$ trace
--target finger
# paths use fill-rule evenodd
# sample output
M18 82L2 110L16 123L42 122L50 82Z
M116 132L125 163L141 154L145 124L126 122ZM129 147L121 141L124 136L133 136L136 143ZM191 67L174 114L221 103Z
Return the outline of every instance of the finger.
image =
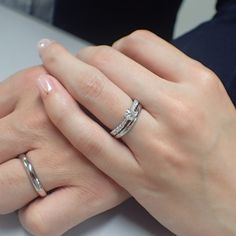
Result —
M58 44L53 43L46 51L45 48L41 54L43 62L51 74L52 74L61 82L77 101L85 107L94 115L106 126L110 129L114 129L122 119L125 111L132 105L132 99L118 87L108 79L99 71L83 62L78 60L70 54ZM143 130L143 127L147 127L147 124L151 124L154 120L149 113L143 110L139 118L139 122L135 125L131 132L127 135L125 140L129 146L140 145L136 141L138 137L136 134ZM148 133L148 128L145 129Z
M38 199L30 204L19 212L19 218L21 223L27 231L34 235L55 235L53 236L61 235L68 230L82 221L83 221L83 218L80 218L80 214L84 213L85 208L88 212L90 208L85 206L85 204L88 205L88 203L81 204L83 200L79 198L80 197L77 192L75 187L69 187L56 190L56 191L51 193L47 198L43 199Z
M9 115L5 117L0 120L0 164L17 156L22 153L24 153L33 148L29 142L29 137L27 137L18 132L17 128L15 127L17 119L16 115L14 112Z
M26 230L30 232L33 235L52 235L54 236L61 235L73 227L84 221L89 218L105 211L117 205L128 197L124 195L119 197L119 201L113 199L108 196L106 196L107 201L106 202L99 196L95 196L91 193L79 187L74 187L68 187L59 189L51 193L48 197L43 199L39 199L33 202L19 212L20 221Z
M159 78L151 72L149 71L132 60L113 49L105 46L95 47L88 47L85 49L81 50L78 56L86 62L88 62L88 64L76 59L75 57L70 54L60 45L56 43L52 43L45 47L40 47L39 50L44 65L50 73L56 78L68 89L73 86L83 95L91 97L91 93L97 95L95 99L93 95L93 103L101 94L102 90L109 90L110 87L107 81L106 85L101 77L105 78L104 73L110 81L126 93L130 98L139 100L148 111L150 104L153 104L157 95L157 88L158 90L158 97L161 97L162 93L168 89L167 85L169 82ZM99 71L100 69L104 74ZM94 68L93 65L97 65ZM102 67L108 67L105 69Z
M127 178L130 178L131 174L129 174L139 170L139 165L132 154L127 147L113 138L100 126L86 115L84 113L76 102L72 98L63 87L59 84L57 80L49 76L44 79L45 87L39 86L41 94L47 113L52 121L63 134L71 143L75 147L91 161L101 170L113 178L117 182L123 186L127 184Z
M0 165L0 200L0 214L7 214L19 209L23 207L27 204L34 199L39 197L32 185L23 166L23 164L20 159L17 158L6 162ZM48 191L61 186L64 182L62 184L62 178L60 175L59 171L55 170L52 176L52 168L46 165L42 160L42 155L50 160L51 155L45 153L37 154L37 151L32 151L27 154L28 158L34 167L37 174L39 178L42 183L45 190Z
M142 65L157 75L167 80L176 82L180 82L185 80L189 80L190 75L194 77L195 71L193 64L197 64L197 62L192 59L176 48L172 45L151 32L144 30L139 30L119 40L113 44L113 47L126 55Z
M123 54L112 48L107 46L92 46L81 49L77 55L78 58L88 64L93 66L97 68L108 78L131 97L139 100L147 110L152 110L153 105L152 104L156 102L156 100L160 101L164 94L169 91L170 82L162 79L162 78L154 74L133 60L129 58Z

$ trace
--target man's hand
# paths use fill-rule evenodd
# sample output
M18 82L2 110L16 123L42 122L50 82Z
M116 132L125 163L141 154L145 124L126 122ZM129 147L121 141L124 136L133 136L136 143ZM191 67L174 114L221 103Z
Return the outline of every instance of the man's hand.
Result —
M20 221L27 230L34 235L41 236L54 236L63 234L66 231L88 218L100 213L117 205L128 198L128 194L114 182L108 178L71 145L55 127L48 118L44 110L36 85L37 78L42 74L46 73L42 67L36 67L18 73L12 76L0 84L0 187L0 214L6 214L21 209L19 213ZM17 156L22 153L26 153L33 165L42 183L49 195L44 198L39 198L37 194L34 190L29 180L21 162Z

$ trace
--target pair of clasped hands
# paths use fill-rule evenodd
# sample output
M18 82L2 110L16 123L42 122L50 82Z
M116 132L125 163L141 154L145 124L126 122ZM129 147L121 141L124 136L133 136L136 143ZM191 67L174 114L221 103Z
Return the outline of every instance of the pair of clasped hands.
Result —
M56 236L62 234L82 221L116 206L132 196L158 221L178 236L227 236L236 235L236 199L236 110L219 79L214 73L198 62L190 58L168 43L150 32L139 30L115 42L112 47L104 46L92 46L81 49L75 57L58 43L46 39L39 41L39 52L43 65L22 71L0 83L0 215L19 210L19 219L26 230L37 236ZM133 99L138 99L143 108L132 130L120 139L114 138L109 132L120 123L125 112L130 106ZM41 199L34 190L18 156L25 152L33 165L48 195Z

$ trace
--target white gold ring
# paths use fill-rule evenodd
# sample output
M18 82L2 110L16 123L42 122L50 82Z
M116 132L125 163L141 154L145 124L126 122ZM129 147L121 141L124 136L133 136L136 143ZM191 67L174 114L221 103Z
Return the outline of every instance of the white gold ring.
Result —
M132 104L130 108L125 111L124 117L120 124L114 129L109 133L116 138L120 138L124 136L126 134L132 129L138 118L142 109L142 107L138 100L135 99Z
M33 166L29 160L28 159L26 154L22 154L18 156L20 157L19 158L22 162L25 170L29 178L29 179L33 186L35 190L38 194L41 197L45 197L47 194L42 185L37 175Z

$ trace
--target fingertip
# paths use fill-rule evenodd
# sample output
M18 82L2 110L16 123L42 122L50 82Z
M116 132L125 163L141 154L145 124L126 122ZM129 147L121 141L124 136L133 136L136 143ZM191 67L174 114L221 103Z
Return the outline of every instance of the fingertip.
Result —
M56 41L50 39L44 38L45 39L41 39L37 44L37 48L40 56L42 55L43 51L47 48L54 42Z

